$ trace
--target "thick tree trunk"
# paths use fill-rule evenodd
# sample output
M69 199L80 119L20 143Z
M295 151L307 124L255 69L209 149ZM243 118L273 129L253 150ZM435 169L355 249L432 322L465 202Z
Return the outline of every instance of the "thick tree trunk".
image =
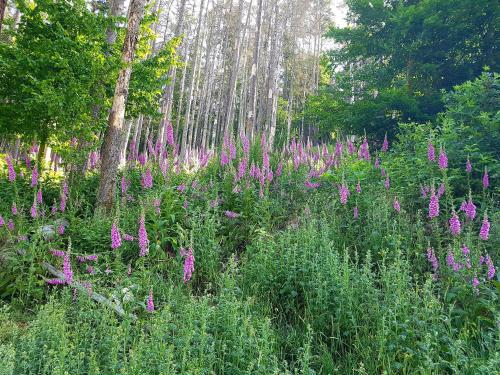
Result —
M122 54L122 60L124 67L120 70L115 89L114 99L108 121L108 126L101 151L101 177L98 194L98 203L101 208L109 211L113 207L115 200L117 174L120 160L120 147L122 143L122 133L126 104L131 73L132 68L131 64L133 60L139 32L140 23L143 17L146 0L131 0L129 15L127 32L125 38Z

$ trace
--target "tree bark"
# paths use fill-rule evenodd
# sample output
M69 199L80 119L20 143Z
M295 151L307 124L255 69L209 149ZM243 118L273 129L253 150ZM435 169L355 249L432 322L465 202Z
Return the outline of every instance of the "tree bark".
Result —
M108 126L101 151L101 177L98 194L98 203L99 207L107 211L111 210L115 202L116 186L117 175L120 159L120 147L122 143L122 132L124 120L125 110L132 67L132 63L138 38L140 23L143 17L146 0L131 0L129 15L127 32L125 38L122 54L122 60L124 67L120 70L115 89L114 99L108 120Z
M7 6L7 0L0 0L0 34L2 30L3 21L5 13Z

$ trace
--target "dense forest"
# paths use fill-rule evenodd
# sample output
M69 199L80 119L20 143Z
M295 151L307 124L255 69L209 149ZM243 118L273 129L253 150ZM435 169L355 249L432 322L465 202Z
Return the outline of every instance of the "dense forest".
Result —
M500 367L500 278L496 269L500 260L500 2L489 0L0 0L0 375L33 374L495 374Z

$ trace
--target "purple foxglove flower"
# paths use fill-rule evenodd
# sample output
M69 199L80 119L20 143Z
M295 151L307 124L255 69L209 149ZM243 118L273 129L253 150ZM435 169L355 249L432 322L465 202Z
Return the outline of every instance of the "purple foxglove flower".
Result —
M229 154L230 160L234 160L236 157L236 149L235 145L231 142L229 144Z
M439 187L438 188L437 194L438 198L442 198L441 197L445 192L445 187L444 183L441 183Z
M64 234L65 230L65 226L62 224L58 226L58 234L62 236Z
M87 272L92 275L93 274L95 274L95 270L93 266L89 265L86 268Z
M51 249L51 254L54 256L59 257L63 257L65 256L65 252L60 250L54 250L56 249L52 250Z
M460 221L455 211L453 209L452 215L449 221L449 225L451 234L454 236L459 235L461 232L461 226Z
M477 293L479 292L478 287L480 283L477 277L478 276L475 276L472 281L472 286L473 288L476 292Z
M434 252L433 248L429 247L427 251L427 258L428 260L431 264L434 272L438 272L437 271L439 267L439 263L437 258Z
M304 184L306 188L313 189L319 188L320 184L319 182L312 182L308 179L307 179Z
M192 247L191 249L190 247L184 257L183 278L185 285L192 277L192 275L194 271L195 270L194 265L195 260Z
M447 168L448 166L448 159L446 154L444 150L441 147L438 161L438 165L441 170L443 170Z
M15 216L19 213L18 212L17 206L15 202L13 202L11 209L13 215Z
M32 171L31 182L31 186L32 188L36 186L38 183L38 169L36 165L35 165Z
M65 211L66 207L67 200L68 196L68 186L66 181L64 181L62 187L61 199L60 204L60 211L63 212Z
M0 215L0 227L4 226L5 224L4 218Z
M128 241L134 241L135 239L134 237L128 234L123 234L123 240Z
M472 200L470 197L469 200L466 204L465 209L466 216L469 220L473 221L476 216L476 207L472 201Z
M225 150L223 150L221 151L220 162L221 166L223 167L228 164L229 164L229 159L227 154Z
M472 171L472 165L469 159L470 158L467 158L466 167L465 169L467 173L471 173Z
M140 251L140 256L146 256L149 252L149 241L148 236L145 225L145 219L144 214L141 214L141 216L139 220L139 225L138 236Z
M116 223L113 223L111 229L111 248L114 250L120 247L122 243L120 233L117 227Z
M237 213L232 211L226 210L225 212L225 216L232 219L236 218L240 216L241 215Z
M98 255L88 255L84 258L87 260L92 261L97 261L98 259Z
M433 187L431 190L431 195L429 205L429 218L434 218L438 216L439 216L439 199L435 194Z
M347 184L341 184L339 187L339 189L340 201L342 205L346 205L347 204L347 200L350 194L349 195L349 190Z
M243 157L240 161L239 165L238 166L237 180L239 180L245 176L246 172L247 165L248 163L248 159L245 157Z
M428 156L428 160L434 162L435 160L435 150L434 146L430 141L428 144L428 150L427 152Z
M353 215L354 219L357 219L359 215L359 210L357 206L355 206L353 211Z
M481 239L486 241L489 237L490 225L487 214L485 212L484 217L480 231L479 235Z
M34 200L33 204L30 210L30 213L32 218L36 218L38 216L36 200Z
M401 209L400 204L396 196L394 199L393 206L394 210L398 213L400 213Z
M142 174L141 180L141 184L144 189L148 189L152 188L153 184L153 178L151 172L151 171L148 167L143 175Z
M248 137L242 132L240 135L242 147L243 151L245 155L248 155L250 150L250 141Z
M429 191L429 187L427 186L421 186L421 194L423 199L426 199L427 197L427 195Z
M171 122L168 122L166 128L166 136L167 144L171 146L175 146L174 135L173 127L172 126Z
M152 313L155 309L153 298L153 293L152 289L150 289L149 294L147 301L147 306L146 308L148 312Z
M47 284L54 285L61 285L66 283L66 280L60 279L47 279L46 282Z
M485 168L482 180L483 185L484 189L487 189L489 186L489 180L488 171L486 167Z
M137 159L139 162L141 166L145 166L146 162L147 162L147 158L145 154L144 153L140 153L142 154L139 154Z
M390 189L390 179L388 174L386 177L385 183L384 181L384 185L387 191L388 190Z
M42 204L43 202L42 190L40 188L37 193L37 202L38 204Z
M155 212L159 215L161 212L161 207L160 209L161 203L160 199L154 199L153 202L153 207L155 208Z
M348 152L351 156L355 151L355 147L353 143L354 142L348 141L347 144L348 148Z
M378 156L375 158L374 167L377 169L381 168L380 167L380 162Z
M177 189L178 191L182 193L186 190L186 185L184 184L182 184L178 186Z
M488 254L485 258L485 263L487 266L488 267L487 278L489 280L493 279L494 276L496 271L492 260L490 256Z
M8 224L7 222L7 227L9 231L13 231L15 228L15 227L14 223L12 219L9 219Z
M279 177L282 175L283 165L283 161L280 161L278 164L276 172L276 176Z
M70 261L70 257L68 253L67 252L64 256L63 263L63 272L65 277L65 281L67 284L71 284L73 280L73 274Z
M386 132L384 139L381 150L383 152L387 152L389 147L389 145L387 137L387 133Z
M8 178L10 182L14 182L16 179L16 173L13 166L12 160L10 156L7 156L6 159L7 166L8 168Z
M361 193L361 187L359 179L358 180L356 188L356 191L358 194Z
M465 256L468 256L470 253L470 249L464 244L462 247L462 251Z

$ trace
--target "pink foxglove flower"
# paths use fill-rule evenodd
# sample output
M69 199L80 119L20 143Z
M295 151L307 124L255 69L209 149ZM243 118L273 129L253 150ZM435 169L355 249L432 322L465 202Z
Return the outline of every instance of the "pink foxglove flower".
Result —
M166 136L167 144L173 147L174 145L175 147L174 134L173 128L171 122L169 122L167 123L166 132Z
M66 181L64 181L62 187L61 199L60 204L60 211L63 212L65 211L66 207L67 200L68 196L68 186Z
M356 191L358 194L361 193L361 187L359 179L358 180L356 187Z
M442 198L441 197L445 192L445 187L444 183L441 183L439 187L438 188L437 194L438 198Z
M449 221L449 225L451 234L454 236L459 235L461 232L461 226L460 221L455 211L453 209L452 215Z
M353 211L353 215L354 219L357 219L359 215L359 210L357 206L355 206Z
M476 216L476 207L473 202L471 198L468 199L470 200L466 203L465 208L465 213L467 218L472 221Z
M144 214L141 214L141 216L139 220L139 225L138 236L140 251L140 256L146 256L149 252L149 241L148 236L145 225L145 219Z
M67 253L64 255L63 262L63 272L65 277L65 281L67 284L71 284L73 280L73 274L71 266L70 258L69 253Z
M13 202L11 209L13 215L15 216L19 213L18 212L17 206L15 202Z
M448 166L448 159L446 154L444 150L441 147L438 161L438 165L441 170L443 170L447 168Z
M38 169L36 165L35 165L32 171L31 182L31 186L32 188L36 186L38 183Z
M30 213L32 218L36 218L38 216L37 205L36 200L34 200L32 207L31 205Z
M471 173L472 171L472 165L469 159L470 158L467 158L466 167L465 169L467 173Z
M4 226L5 224L4 218L0 215L0 227Z
M128 241L134 241L135 239L134 237L128 234L123 234L123 240Z
M7 156L6 159L7 166L8 168L8 178L10 182L14 182L16 179L16 173L13 166L12 160L10 156Z
M147 308L146 308L149 313L153 312L155 308L153 298L153 293L152 289L150 289L147 301Z
M464 244L462 247L462 251L464 255L464 256L468 256L470 253L470 249Z
M65 226L62 224L58 226L58 234L62 236L64 234L65 230Z
M380 167L380 162L378 156L375 158L374 167L377 169L381 168Z
M40 188L37 193L37 197L36 199L38 204L42 204L43 202L42 190Z
M494 276L496 271L492 260L490 256L488 255L486 255L485 259L485 263L488 268L487 277L488 281L489 280L493 279Z
M394 210L398 213L400 213L401 209L400 204L396 196L394 199L393 206Z
M232 219L236 218L240 216L241 215L237 213L232 211L226 210L225 212L225 216Z
M192 247L191 249L190 247L187 252L183 251L184 255L184 262L183 273L184 273L183 277L184 283L187 283L192 277L192 275L194 271L195 270L194 265L195 260Z
M431 193L429 205L429 218L434 218L438 216L439 216L439 198L435 195L434 188L432 188L431 191Z
M141 184L144 189L149 189L153 187L153 179L152 174L150 169L148 168L142 176L141 179Z
M117 223L113 223L111 229L111 248L114 250L120 247L122 243L120 233L116 224Z
M386 179L384 183L384 185L387 191L388 190L390 189L390 180L389 175L386 175Z
M386 132L384 139L381 150L383 152L387 152L389 147L389 145L387 137L387 133Z
M349 190L347 185L345 184L341 184L339 187L339 189L340 201L342 205L346 205L347 203L348 198L350 194L349 195Z
M487 214L485 212L484 217L480 231L479 235L481 239L486 241L489 237L490 225Z
M435 160L435 150L434 146L430 141L428 144L428 148L427 152L428 156L428 160L434 162Z
M483 175L482 182L484 189L486 189L488 188L490 184L489 181L489 177L487 168L485 167L484 173Z
M429 247L427 251L427 258L428 260L431 264L434 272L438 272L437 271L439 267L439 263L437 258L434 252L433 248Z
M15 228L15 227L14 223L12 219L9 219L8 224L7 222L7 227L9 231L13 231Z
M220 162L221 166L223 167L228 164L229 164L229 159L227 154L225 150L223 150L221 151Z

